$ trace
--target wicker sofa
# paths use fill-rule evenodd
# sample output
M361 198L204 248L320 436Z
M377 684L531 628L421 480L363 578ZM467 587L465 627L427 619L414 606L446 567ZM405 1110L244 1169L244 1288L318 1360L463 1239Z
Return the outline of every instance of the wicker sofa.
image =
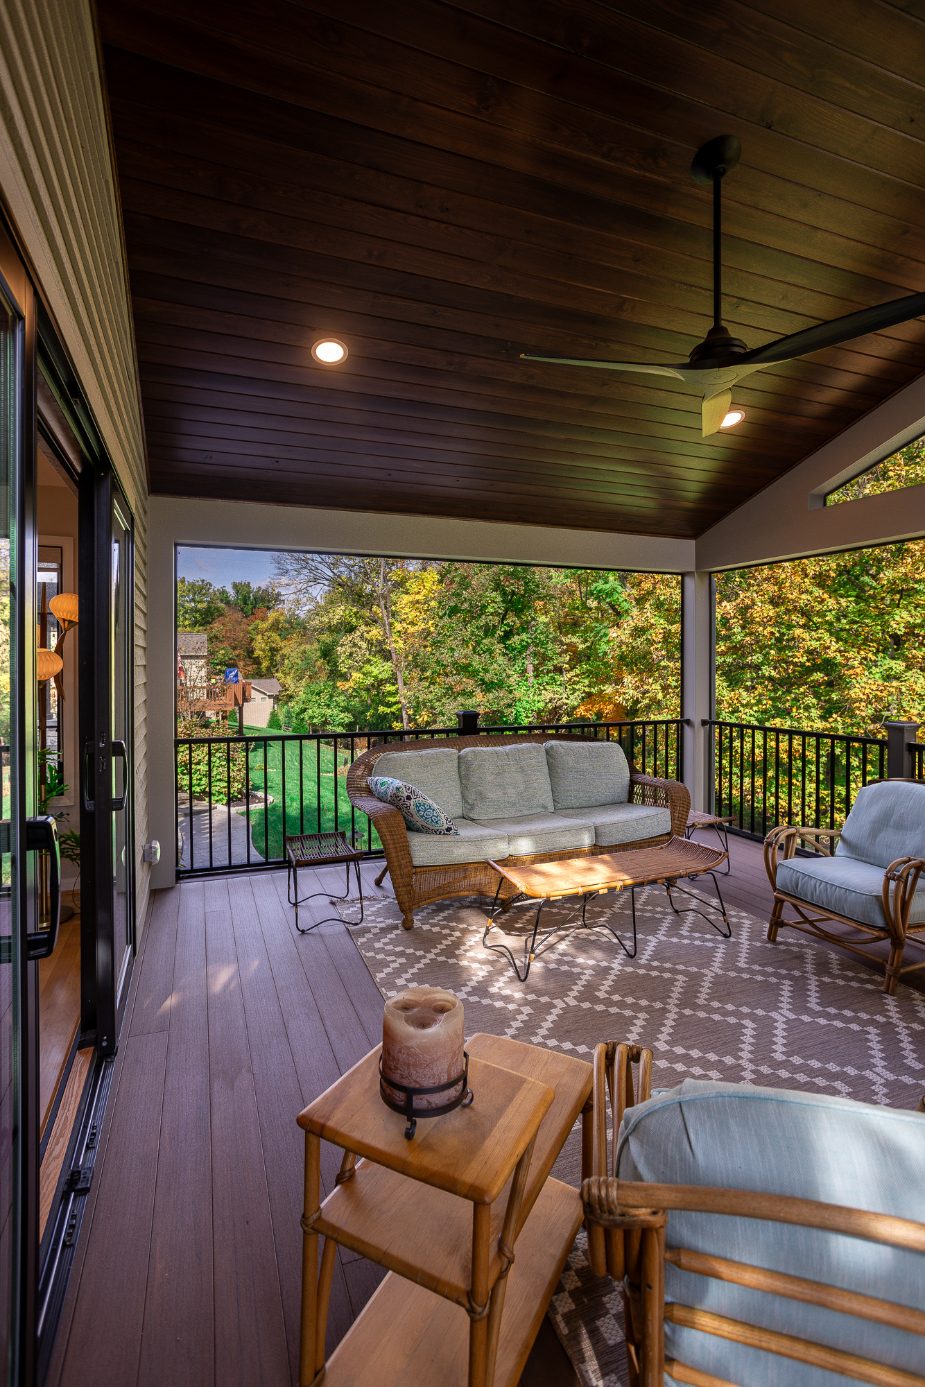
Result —
M550 738L547 733L512 736L482 734L375 746L361 756L348 768L347 789L352 804L370 817L382 843L391 879L406 930L413 927L414 911L422 905L447 898L495 893L499 878L489 865L490 859L523 862L547 861L656 844L684 834L690 800L688 790L678 782L646 776L629 768L617 744L576 737ZM386 774L411 784L432 798L460 825L459 838L409 832L400 811L375 797L367 784L371 775ZM593 774L583 779L583 770L604 766L611 779L619 775L622 762L624 782L613 790L610 804L593 790ZM472 749L499 751L497 756L471 755ZM592 784L582 808L581 784ZM454 780L454 758L459 778L459 789ZM543 783L543 762L550 772Z

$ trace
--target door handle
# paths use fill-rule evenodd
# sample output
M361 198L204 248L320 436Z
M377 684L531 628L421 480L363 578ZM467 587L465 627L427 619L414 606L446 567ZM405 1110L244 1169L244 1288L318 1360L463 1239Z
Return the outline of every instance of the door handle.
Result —
M93 771L94 744L92 740L86 740L84 747L82 762L82 794L84 809L92 813L95 809L95 800L90 792L94 782Z
M112 798L112 811L119 811L125 809L129 780L127 749L124 741L118 740L112 743L111 753L114 761L121 760L123 767L123 784L122 793Z
M56 821L49 815L30 817L26 822L26 852L48 852L50 867L50 916L48 928L26 933L26 956L30 961L48 957L55 948L60 925L61 907L61 865Z

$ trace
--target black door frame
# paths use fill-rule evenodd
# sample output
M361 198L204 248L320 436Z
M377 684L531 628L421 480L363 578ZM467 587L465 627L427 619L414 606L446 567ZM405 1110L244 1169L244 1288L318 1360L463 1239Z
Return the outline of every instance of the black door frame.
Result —
M11 545L11 584L15 601L12 641L14 678L10 691L11 723L10 746L18 771L11 803L11 844L16 864L16 921L19 937L19 976L12 980L16 995L13 1039L19 1053L19 1074L14 1076L13 1121L17 1139L12 1156L14 1200L12 1214L18 1225L14 1230L10 1382L32 1383L35 1375L39 1207L39 1097L37 965L26 959L26 934L36 928L37 902L35 856L25 850L26 822L35 809L36 700L28 696L35 683L35 591L29 578L36 558L35 503L36 433L36 301L31 281L14 242L0 220L0 270L4 291L20 318L17 347L18 425L14 462L16 544Z
M121 978L117 972L122 956L116 957L112 882L114 873L111 821L113 809L112 660L121 654L113 650L111 620L112 506L117 502L127 518L132 545L134 541L132 512L111 466L93 470L80 488L79 586L81 594L92 593L91 619L81 624L79 697L81 736L81 839L92 844L92 853L81 856L82 901L86 891L94 905L96 922L92 985L84 994L81 1021L82 1044L92 1040L103 1058L114 1056L134 953L136 932L134 852L128 861L132 937L129 951L128 972ZM126 811L129 825L129 841L133 841L132 791L133 741L128 742ZM131 710L133 660L129 658L128 700ZM135 607L131 580L127 598L130 614Z

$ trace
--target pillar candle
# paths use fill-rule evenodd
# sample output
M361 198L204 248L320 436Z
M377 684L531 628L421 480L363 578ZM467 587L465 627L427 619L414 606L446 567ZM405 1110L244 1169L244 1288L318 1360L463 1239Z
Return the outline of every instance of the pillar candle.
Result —
M389 1078L412 1087L426 1087L449 1082L462 1074L464 1067L464 1009L458 998L448 991L433 987L413 987L385 1003L382 1056L382 1076L390 1094L400 1103L405 1095L387 1085ZM414 1098L415 1106L420 1109L441 1107L459 1095L459 1088Z

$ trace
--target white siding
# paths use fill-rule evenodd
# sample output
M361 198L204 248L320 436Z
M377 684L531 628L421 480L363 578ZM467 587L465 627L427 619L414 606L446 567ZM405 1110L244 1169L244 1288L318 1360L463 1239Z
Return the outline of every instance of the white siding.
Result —
M139 925L145 921L150 875L140 860L140 848L147 835L147 478L135 350L118 198L91 0L2 0L0 7L0 194L47 308L67 350L134 513L136 549L135 672L135 790Z

